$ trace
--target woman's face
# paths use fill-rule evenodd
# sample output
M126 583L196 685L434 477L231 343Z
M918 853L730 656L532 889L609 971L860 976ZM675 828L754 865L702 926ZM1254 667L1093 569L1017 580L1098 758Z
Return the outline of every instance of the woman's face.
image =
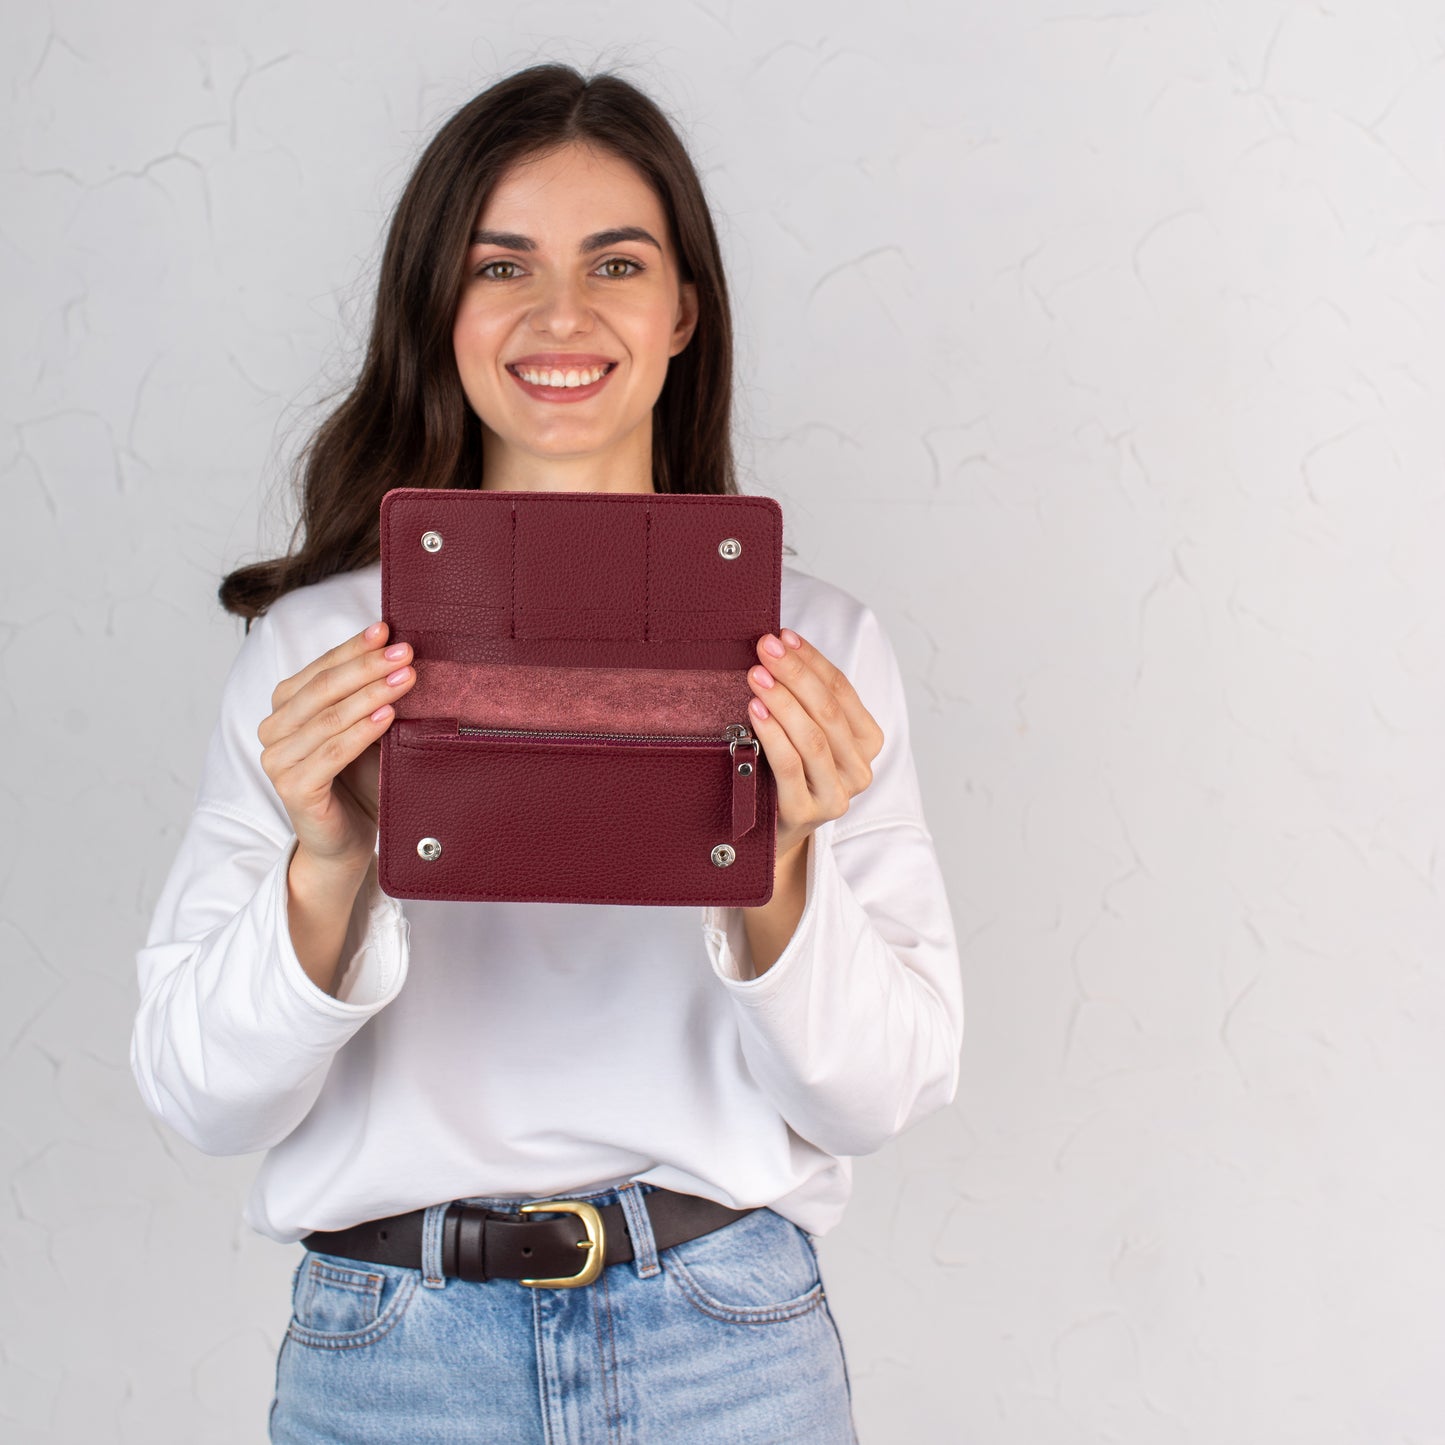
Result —
M663 205L637 170L621 158L575 144L514 166L494 189L476 225L454 323L453 344L462 387L483 425L485 485L511 487L555 480L559 460L580 464L562 484L615 490L651 487L651 416L672 356L685 347L696 325L696 287L681 284ZM545 383L586 380L603 364L609 369L601 381L569 388L526 383L522 371Z

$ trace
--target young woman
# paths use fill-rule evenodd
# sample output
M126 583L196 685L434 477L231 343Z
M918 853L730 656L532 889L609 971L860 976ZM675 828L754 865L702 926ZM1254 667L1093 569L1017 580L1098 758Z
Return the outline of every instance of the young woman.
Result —
M230 574L219 595L248 629L225 683L191 818L142 947L131 1065L150 1111L207 1154L265 1152L244 1219L273 1240L303 1243L270 1416L274 1441L417 1442L851 1442L849 1375L819 1274L816 1243L843 1214L852 1163L955 1096L963 1021L956 938L911 759L904 692L892 648L872 611L845 590L784 565L781 634L758 639L752 722L779 788L775 893L764 907L703 909L555 904L398 902L380 891L376 876L378 743L416 674L407 642L390 643L380 617L379 501L395 485L546 491L737 493L730 450L732 337L719 249L698 178L674 130L652 102L620 79L544 64L509 77L465 105L431 140L399 200L381 265L374 324L360 379L308 448L300 550Z

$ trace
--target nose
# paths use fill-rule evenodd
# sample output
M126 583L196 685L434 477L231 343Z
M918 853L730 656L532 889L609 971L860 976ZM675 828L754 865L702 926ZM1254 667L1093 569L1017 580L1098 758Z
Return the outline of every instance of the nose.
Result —
M591 314L580 281L564 275L546 283L543 294L533 308L532 325L534 330L561 337L576 334L590 329Z

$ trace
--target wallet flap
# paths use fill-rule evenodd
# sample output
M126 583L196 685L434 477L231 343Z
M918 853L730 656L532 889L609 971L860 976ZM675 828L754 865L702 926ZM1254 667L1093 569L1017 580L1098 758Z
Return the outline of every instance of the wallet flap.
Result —
M736 495L485 491L394 487L381 502L383 613L393 636L429 653L468 661L573 666L742 668L751 664L757 638L779 626L783 511L773 498Z

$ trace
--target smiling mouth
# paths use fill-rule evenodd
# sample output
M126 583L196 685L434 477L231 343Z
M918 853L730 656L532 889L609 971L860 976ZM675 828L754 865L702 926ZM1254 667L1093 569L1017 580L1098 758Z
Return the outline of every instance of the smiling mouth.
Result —
M505 368L520 380L531 386L557 390L579 390L595 384L617 367L616 362L577 368L554 368L532 367L510 364Z

